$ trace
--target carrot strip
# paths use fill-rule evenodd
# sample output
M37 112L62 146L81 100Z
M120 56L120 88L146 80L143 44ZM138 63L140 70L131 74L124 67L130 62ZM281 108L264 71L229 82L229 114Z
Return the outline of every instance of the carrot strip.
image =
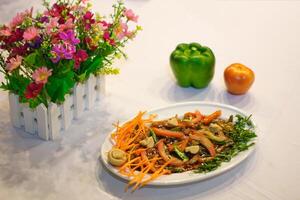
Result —
M155 134L159 136L171 137L178 138L180 139L184 137L184 133L176 131L173 131L161 129L153 127L152 126L152 130L156 133Z
M184 151L188 143L189 139L187 138L183 140L182 140L179 146L179 149L182 151Z
M164 140L162 139L158 141L157 146L158 151L160 155L164 160L166 162L171 161L170 164L176 166L180 166L184 164L185 163L180 160L174 157L170 156L167 155L164 148Z
M209 152L212 157L214 157L216 154L215 147L213 143L203 134L200 132L195 132L195 133L190 135L190 137L191 139L199 141L202 145L206 147L206 148Z
M193 119L192 120L193 123L197 123L203 120L204 118L204 116L199 112L201 111L196 110L194 114L195 114L196 117Z
M203 123L207 125L213 121L215 119L221 116L222 112L221 114L221 110L218 110L213 113L209 115L204 117L203 122Z

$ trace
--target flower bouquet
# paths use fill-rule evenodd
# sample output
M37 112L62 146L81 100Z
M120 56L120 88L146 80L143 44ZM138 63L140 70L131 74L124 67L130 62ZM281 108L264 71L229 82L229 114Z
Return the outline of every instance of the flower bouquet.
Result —
M38 129L34 123L38 120L36 109L40 106L47 109L46 118L51 121L51 114L49 110L53 103L58 107L67 101L67 99L74 94L77 86L80 85L84 88L94 87L96 90L99 86L96 80L99 75L112 74L116 74L120 71L116 68L111 67L112 62L115 58L126 57L126 54L122 50L126 42L134 38L141 27L135 24L139 18L131 9L127 9L121 1L113 6L113 13L107 18L91 11L91 4L84 0L59 0L51 6L48 1L44 0L45 11L40 13L33 14L33 9L27 10L16 15L9 24L0 26L0 60L1 72L4 74L5 80L0 87L17 96L19 102L11 103L13 104L20 103L23 107L13 108L16 106L11 106L11 112L16 111L20 112L20 116L12 117L13 124L19 127L24 125L26 131L26 110L34 116L34 120L30 121L29 129ZM95 85L91 86L81 85L88 83L92 79ZM62 111L58 111L58 118L62 115L67 115ZM24 117L24 120L18 120L14 123L18 117ZM83 98L91 94L82 94ZM71 102L71 108L76 100L76 99ZM40 131L32 130L28 132L38 132ZM129 30L130 25L135 27ZM49 122L45 122L49 127ZM24 112L21 110L25 108Z

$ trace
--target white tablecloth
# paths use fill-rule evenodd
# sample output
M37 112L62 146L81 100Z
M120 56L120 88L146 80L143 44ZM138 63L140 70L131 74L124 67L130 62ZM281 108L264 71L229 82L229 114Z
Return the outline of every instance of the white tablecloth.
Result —
M161 0L129 0L125 3L140 15L140 23L144 29L126 48L129 58L126 62L116 64L122 69L120 75L107 77L107 94L92 112L88 112L69 129L59 141L45 142L27 135L21 131L13 128L10 123L7 96L5 92L0 92L0 199L16 200L53 199L91 200L96 199L184 199L227 200L248 199L293 200L300 199L300 172L300 133L299 129L300 97L299 77L300 73L300 1L234 0L187 1ZM189 185L169 188L144 188L134 193L124 193L125 184L108 174L97 161L102 141L112 128L111 124L119 120L124 120L141 110L148 110L152 108L178 102L203 100L230 104L253 114L259 129L259 141L255 153L243 163L227 173L209 180ZM217 58L216 71L213 81L206 89L200 90L180 88L176 85L168 63L168 56L177 43L197 41L212 48ZM233 62L241 62L255 70L256 80L248 94L241 96L233 96L227 93L223 81L223 69ZM0 22L6 22L17 12L32 5L36 6L40 4L39 0L15 1L1 0L0 9L1 13ZM94 9L105 14L109 13L112 1L94 1Z

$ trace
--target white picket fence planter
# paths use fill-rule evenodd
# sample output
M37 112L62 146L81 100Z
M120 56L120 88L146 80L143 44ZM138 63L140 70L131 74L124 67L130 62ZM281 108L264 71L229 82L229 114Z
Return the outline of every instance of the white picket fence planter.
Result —
M41 138L45 140L54 140L60 137L63 131L67 129L72 124L73 119L77 119L80 117L84 110L88 110L93 107L94 103L99 100L105 91L105 76L91 76L85 83L81 84L76 84L71 95L67 95L63 104L58 104L50 103L47 108L42 103L34 109L29 108L28 104L19 103L19 99L18 95L13 94L9 94L10 115L13 126L22 129L29 134L36 135Z

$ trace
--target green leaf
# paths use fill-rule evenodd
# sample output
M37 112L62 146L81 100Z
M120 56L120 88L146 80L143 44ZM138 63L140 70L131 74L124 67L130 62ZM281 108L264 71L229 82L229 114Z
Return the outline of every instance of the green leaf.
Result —
M48 83L46 85L47 93L48 93L50 97L52 102L63 102L65 99L65 95L69 93L73 87L75 83L74 78L74 72L70 70L66 73L63 74L63 76L53 76L49 77Z
M100 69L103 65L102 66L103 60L102 56L96 56L93 60L90 66L89 67L86 71L87 76L88 76L92 73L95 72Z
M24 76L15 74L14 76L6 76L6 83L4 83L2 82L1 88L5 90L7 90L19 95L20 96L24 96L24 93L28 84L30 83L30 80Z
M76 78L81 82L88 79L90 75L91 74L95 73L100 70L103 66L103 59L102 55L98 55L93 58L88 58L85 62L81 63L81 65L78 71L77 72L78 76Z
M25 64L30 65L30 67L39 68L37 67L46 66L47 64L47 63L43 56L38 52L36 51L32 53L25 57L24 60Z
M86 73L85 72L81 74L76 76L76 79L77 81L82 83L82 81L83 83L85 79L86 81Z

